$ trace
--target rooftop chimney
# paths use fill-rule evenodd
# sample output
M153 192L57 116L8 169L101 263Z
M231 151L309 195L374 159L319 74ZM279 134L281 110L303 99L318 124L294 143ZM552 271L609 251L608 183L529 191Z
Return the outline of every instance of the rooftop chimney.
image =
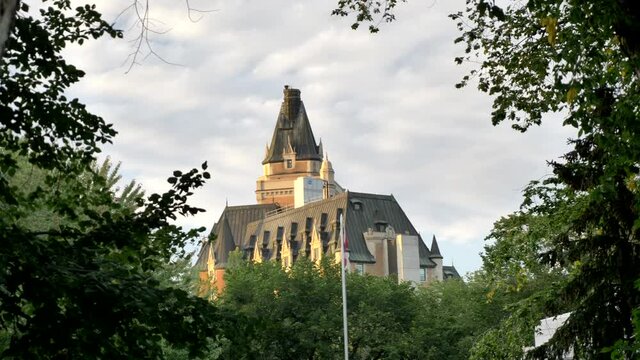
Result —
M300 106L300 93L301 93L299 89L290 88L289 85L285 85L283 93L284 93L284 108L286 116L289 121L293 121L299 110Z

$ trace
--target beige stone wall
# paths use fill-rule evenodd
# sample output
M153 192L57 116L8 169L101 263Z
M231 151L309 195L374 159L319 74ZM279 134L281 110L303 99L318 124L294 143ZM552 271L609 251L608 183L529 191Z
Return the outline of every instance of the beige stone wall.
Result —
M389 275L389 265L388 236L387 232L376 232L372 230L363 234L368 249L375 259L375 263L371 264L366 264L364 269L367 274L378 276L385 276Z
M298 160L293 162L293 168L287 169L284 162L272 163L263 165L263 175L258 178L256 185L256 199L259 204L277 203L281 206L294 206L294 182L298 177L305 176L319 177L319 169L322 162L315 160Z
M432 283L438 281L443 281L442 259L430 259L433 261L437 264L436 267L430 268L428 268L427 275L427 283Z
M373 248L374 248L372 253L376 259L376 263L372 264L365 264L365 272L373 275L380 276L384 276L388 275L388 270L386 267L386 259L387 255L384 248L383 240L374 244Z
M416 235L410 235L398 234L396 237L397 261L398 265L398 279L402 281L411 281L419 284L419 256L418 241L420 241Z

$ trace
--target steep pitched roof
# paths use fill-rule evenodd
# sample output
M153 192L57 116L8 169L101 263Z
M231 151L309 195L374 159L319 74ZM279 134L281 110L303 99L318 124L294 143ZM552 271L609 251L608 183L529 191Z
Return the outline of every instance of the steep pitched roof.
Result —
M266 156L262 163L264 164L284 161L282 155L284 150L290 145L296 153L296 160L322 160L320 148L316 143L303 102L300 97L300 90L291 88L285 85L284 94L284 99L278 117L270 145L267 150Z
M419 251L420 263L420 267L424 267L433 268L437 266L437 264L432 260L431 259L431 253L424 242L420 241Z
M236 247L229 222L227 217L222 218L222 225L217 236L216 242L214 248L215 264L215 268L225 268L228 258L230 252L236 249Z
M345 192L332 198L310 203L302 207L294 209L253 222L248 225L245 237L245 244L254 235L258 244L263 244L265 231L270 235L266 245L271 255L275 257L278 245L278 233L280 227L285 233L283 240L290 239L294 235L294 241L301 243L296 245L298 249L305 249L306 231L312 226L307 226L308 219L312 219L315 227L327 245L327 252L331 252L333 247L338 246L339 227L337 223L340 213L344 214L346 234L349 240L350 260L356 262L373 263L375 259L368 249L364 237L369 228L375 228L376 222L383 222L394 227L395 233L419 236L419 254L421 267L431 267L436 265L428 257L429 251L417 232L393 196L350 192ZM294 223L298 224L296 230L297 234L289 234Z
M231 206L227 206L224 210L219 219L214 225L211 232L211 238L215 238L215 245L213 250L216 257L216 267L220 267L221 261L225 263L228 252L233 250L237 247L244 248L245 244L243 242L247 224L264 217L266 213L277 208L276 204L257 204L255 205ZM212 243L208 242L201 247L196 264L199 269L206 270L208 250ZM219 251L220 244L226 239L227 243L224 245L229 251ZM232 240L233 246L231 244Z
M198 254L197 260L194 267L199 271L207 271L207 260L211 244L208 240L202 244Z
M443 271L444 277L445 279L452 278L461 278L461 277L457 271L457 270L453 265L449 266L445 266L447 265L443 266Z
M432 242L430 252L431 253L430 258L438 258L442 259L443 258L440 252L435 235L434 235L432 239Z

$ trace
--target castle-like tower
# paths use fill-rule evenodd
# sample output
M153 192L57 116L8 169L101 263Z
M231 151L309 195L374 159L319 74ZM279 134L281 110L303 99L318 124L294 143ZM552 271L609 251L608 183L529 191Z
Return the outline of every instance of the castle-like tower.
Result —
M265 157L263 161L263 175L258 178L256 185L256 199L258 204L276 204L282 207L293 206L295 201L295 184L297 178L311 178L322 182L323 192L323 198L331 197L341 189L334 181L334 171L329 161L323 157L322 143L317 144L314 137L305 108L300 96L300 90L284 86L284 99L282 103L270 145L267 146Z
M210 280L221 292L225 285L224 276L230 252L240 250L246 258L255 261L277 261L287 268L301 256L318 262L325 257L340 259L340 235L342 225L348 241L349 270L379 276L393 275L400 281L410 281L418 285L460 276L453 266L445 266L434 235L430 250L393 196L345 191L334 179L335 172L320 143L316 143L299 91L285 86L284 98L270 144L263 161L263 175L258 178L255 191L258 204L226 206L218 221L213 225L211 238L216 240L203 242L196 265L203 281Z

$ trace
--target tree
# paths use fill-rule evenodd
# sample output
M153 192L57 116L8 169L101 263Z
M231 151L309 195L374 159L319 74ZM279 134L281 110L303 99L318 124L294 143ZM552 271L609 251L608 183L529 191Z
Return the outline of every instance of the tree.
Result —
M339 270L325 262L321 271L308 261L297 261L287 273L278 262L253 263L236 260L236 264L228 268L225 274L225 290L220 296L220 307L245 319L243 330L236 333L237 338L229 337L234 346L228 349L230 358L298 359L303 358L333 358L341 350L341 316Z
M339 0L336 8L332 11L332 15L344 17L348 17L355 14L355 20L351 27L354 30L358 29L362 23L370 23L368 30L372 33L377 33L379 30L379 25L383 22L389 23L395 20L394 10L398 3L407 2L405 0L370 1L352 0Z
M226 287L219 299L221 310L236 314L235 334L224 333L226 337L233 345L226 349L225 357L237 359L252 358L277 359L342 359L342 322L340 268L326 259L318 265L302 257L286 270L277 262L254 263L241 261L226 269L225 278ZM396 279L349 274L347 282L350 357L356 359L408 359L415 358L409 333L418 308L414 289L407 283L398 284Z
M497 124L508 120L516 130L523 131L541 122L545 113L558 112L566 114L564 124L577 129L578 137L569 142L574 148L559 161L550 162L554 174L541 182L534 182L526 189L523 208L510 219L526 220L512 232L494 231L496 244L488 248L485 266L503 272L509 264L513 279L532 277L541 270L561 272L564 276L532 296L527 306L540 306L540 315L551 316L570 309L572 315L548 344L532 351L529 355L538 358L557 358L571 346L579 357L602 358L610 356L602 351L620 340L633 342L632 310L640 305L640 293L633 282L640 277L639 211L640 205L638 190L640 147L639 89L640 61L640 8L635 1L600 0L586 4L568 1L531 1L499 5L492 1L469 0L465 10L453 15L462 34L456 41L466 43L466 56L456 58L456 62L477 61L481 64L457 85L464 86L472 79L477 80L479 89L493 96L492 123ZM525 262L511 261L511 252L522 254L520 250L533 243ZM506 220L497 224L497 231L506 224ZM540 236L535 245L534 232Z
M0 58L4 53L4 49L7 38L8 39L17 7L18 5L18 0L0 0Z
M439 282L424 288L415 288L408 282L398 284L394 277L376 277L349 273L347 281L350 358L358 359L468 359L471 353L485 355L483 348L473 349L475 343L487 334L497 328L517 310L511 305L525 299L537 289L532 283L517 293L499 292L487 298L491 284L484 273L478 272L465 282L461 280ZM240 260L241 255L238 251L232 265L227 267L225 275L226 288L219 298L220 310L234 314L233 334L223 329L224 340L232 345L223 348L222 356L226 358L331 359L342 359L342 321L339 267L327 261L317 265L305 259L298 259L291 268L286 270L277 262L253 263ZM533 333L529 329L512 335L533 339Z
M107 191L111 191L116 201L126 207L133 208L137 208L138 205L142 200L144 196L144 191L141 185L132 180L121 189L117 186L123 177L118 173L121 166L121 161L114 167L109 156L100 165L95 163L92 167L99 177L105 179L105 184Z
M203 210L187 205L188 196L210 176L204 163L201 170L175 171L169 179L169 190L163 194L152 194L135 209L118 202L105 179L90 168L101 144L110 142L116 132L103 119L89 112L79 100L65 97L65 89L80 79L85 73L66 62L60 53L67 44L107 35L120 38L121 33L102 20L95 7L88 5L72 9L68 0L55 0L36 17L30 13L27 2L21 1L0 65L0 210L0 324L0 337L3 358L161 358L166 345L186 349L191 356L205 353L218 333L218 325L226 320L211 303L160 281L155 272L173 259L185 256L184 247L200 230L184 231L171 223L178 216L186 216ZM25 159L43 177L32 187L22 186L18 179ZM46 219L59 219L55 223L39 222L34 229L33 213L45 214Z

